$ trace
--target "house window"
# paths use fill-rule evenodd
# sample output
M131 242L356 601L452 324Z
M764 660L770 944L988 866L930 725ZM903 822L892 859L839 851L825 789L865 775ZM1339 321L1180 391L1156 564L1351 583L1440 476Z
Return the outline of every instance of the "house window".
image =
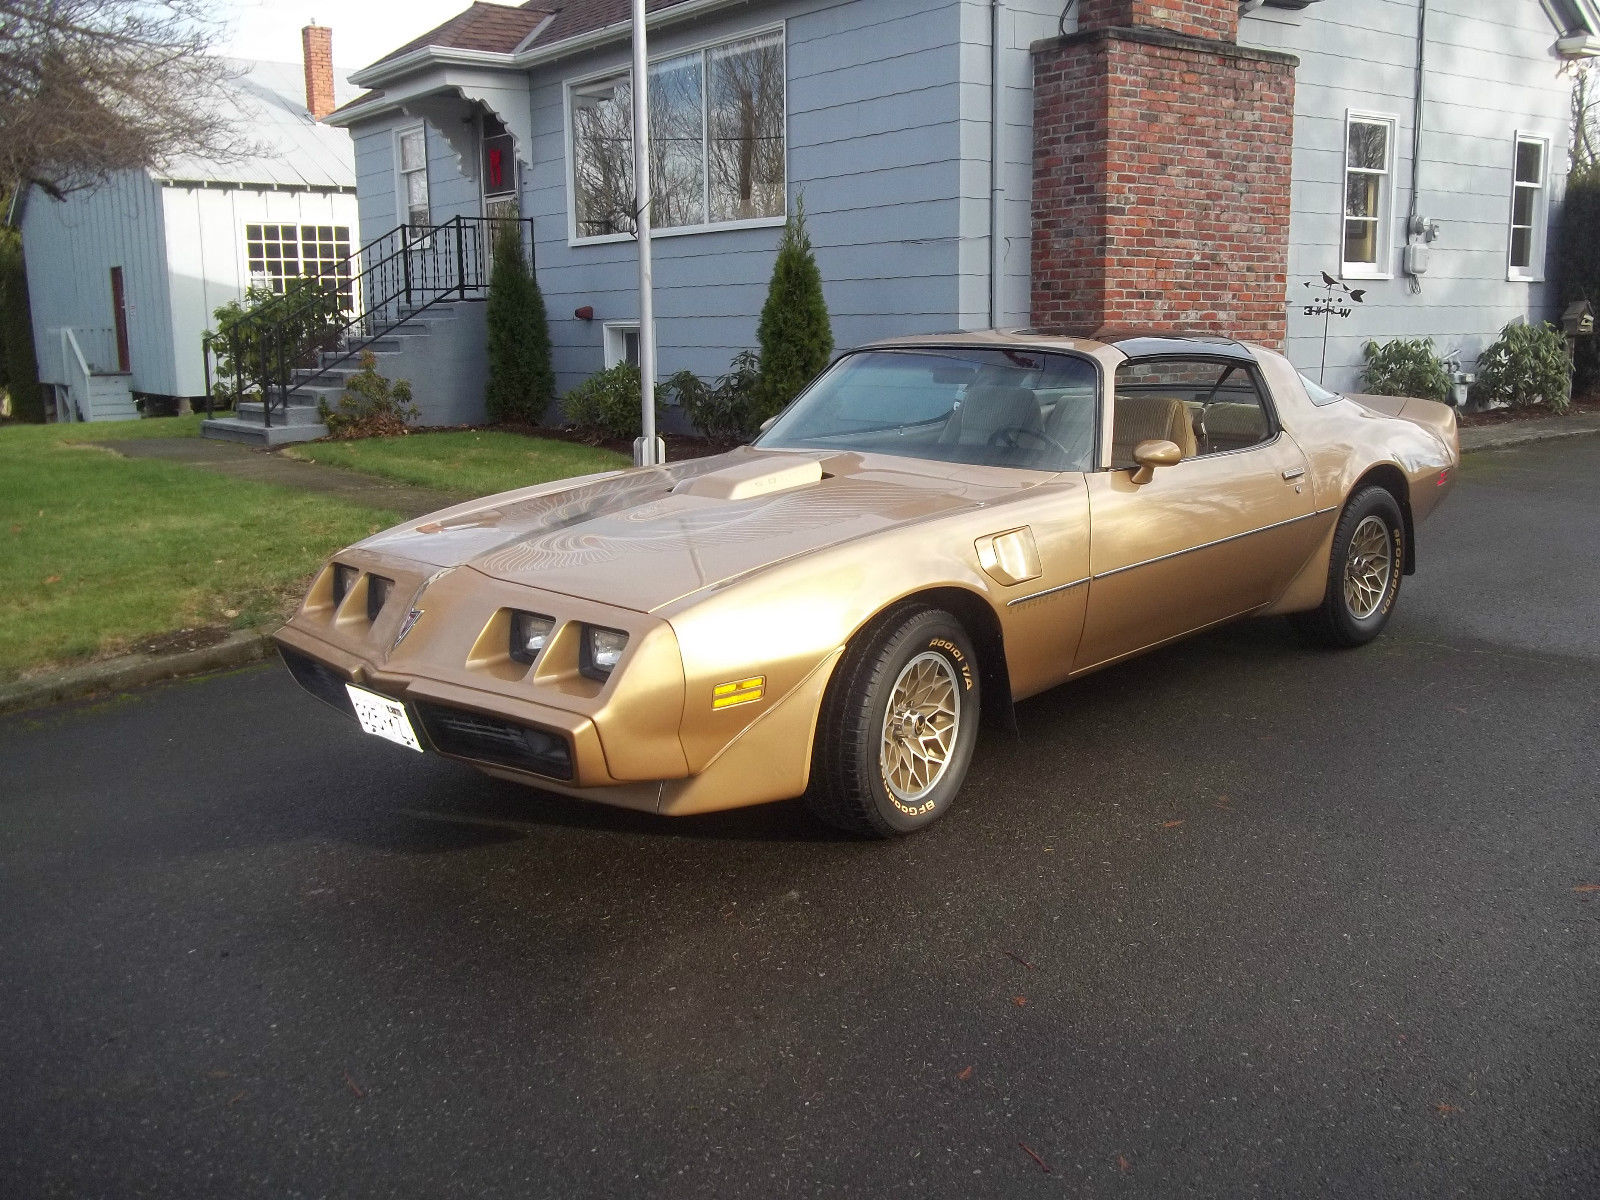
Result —
M352 304L351 228L344 226L324 225L252 224L246 226L246 249L251 285L269 288L275 293L283 294L289 280L307 276L321 276L335 283L346 308Z
M1347 122L1347 147L1343 233L1343 270L1345 275L1361 277L1387 277L1391 272L1389 263L1391 228L1393 150L1395 124L1392 119L1350 115Z
M400 132L398 136L398 156L402 213L403 223L416 227L428 227L431 223L427 166L427 150L425 126L418 126Z
M1509 277L1513 280L1535 281L1543 278L1548 207L1546 201L1546 166L1549 143L1543 138L1519 136L1516 141L1509 244Z
M514 137L497 118L486 116L484 120L482 177L485 200L493 200L515 194L517 185Z
M650 67L650 123L653 193L652 224L657 230L691 229L783 218L786 208L784 36L781 30L719 44L655 62ZM576 239L631 235L634 231L630 73L624 72L573 86L569 92L571 179Z
M604 325L604 365L609 368L625 362L635 367L639 366L639 326L637 322L612 322Z

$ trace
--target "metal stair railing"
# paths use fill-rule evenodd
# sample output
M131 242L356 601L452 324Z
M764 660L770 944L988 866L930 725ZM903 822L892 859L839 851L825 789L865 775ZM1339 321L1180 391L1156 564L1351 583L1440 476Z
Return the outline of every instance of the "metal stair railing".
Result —
M533 220L458 216L440 225L400 226L319 272L288 281L283 295L204 339L208 416L213 410L212 354L223 349L232 368L234 401L242 402L247 387L260 391L264 426L271 428L273 410L287 411L293 392L310 387L361 353L362 349L444 302L487 299L495 241L502 229L515 226L531 270L533 262Z

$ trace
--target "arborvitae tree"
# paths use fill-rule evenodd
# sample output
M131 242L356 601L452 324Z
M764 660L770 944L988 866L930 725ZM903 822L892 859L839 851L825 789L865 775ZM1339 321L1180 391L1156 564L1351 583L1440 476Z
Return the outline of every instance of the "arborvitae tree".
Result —
M1600 313L1600 165L1590 164L1574 170L1569 179L1561 214L1558 265L1563 305L1586 299ZM1579 395L1600 384L1600 338L1590 336L1576 340L1574 389Z
M523 253L521 224L506 221L495 229L493 263L486 314L489 375L486 406L492 420L537 423L543 418L555 390L547 314L541 291Z
M0 354L4 354L6 383L10 394L13 420L41 423L45 416L43 394L38 381L26 276L20 236L13 229L0 229Z
M767 298L759 323L760 377L756 393L757 422L776 414L827 365L833 350L833 339L819 272L806 228L803 201L799 201L783 230Z

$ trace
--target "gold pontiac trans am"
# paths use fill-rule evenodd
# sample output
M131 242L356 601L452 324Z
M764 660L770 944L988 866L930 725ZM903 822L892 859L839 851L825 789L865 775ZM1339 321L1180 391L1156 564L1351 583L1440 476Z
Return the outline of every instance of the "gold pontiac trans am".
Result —
M821 819L851 832L884 836L914 832L942 816L962 787L982 714L1006 718L1016 700L1233 618L1284 613L1315 643L1356 647L1380 633L1415 562L1414 530L1447 492L1460 455L1454 411L1429 400L1334 395L1302 378L1278 353L1220 338L1128 334L1099 341L997 331L879 343L842 355L751 444L718 456L561 481L467 503L376 535L334 556L276 640L296 680L372 732L551 792L666 815L694 814L804 796Z

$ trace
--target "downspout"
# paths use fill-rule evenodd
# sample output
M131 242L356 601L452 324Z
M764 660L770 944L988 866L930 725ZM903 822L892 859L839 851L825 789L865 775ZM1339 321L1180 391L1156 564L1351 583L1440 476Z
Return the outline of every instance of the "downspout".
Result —
M1003 192L1000 178L1001 164L1001 111L1002 107L1001 52L1001 31L1003 0L990 0L991 14L991 46L990 163L989 246L990 250L989 327L994 328L1001 324L1003 317L1002 292L1005 250L1001 229L1001 207Z
M1428 9L1427 0L1419 0L1416 64L1410 202L1407 226L1407 241L1424 235L1426 231L1421 218L1420 193L1422 158L1422 144L1426 95L1426 60ZM1408 271L1411 289L1415 293L1421 293L1421 281L1417 275Z

